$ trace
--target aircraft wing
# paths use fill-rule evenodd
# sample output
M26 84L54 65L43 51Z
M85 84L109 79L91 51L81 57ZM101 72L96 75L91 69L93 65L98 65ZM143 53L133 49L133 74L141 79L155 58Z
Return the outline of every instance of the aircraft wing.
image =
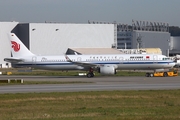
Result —
M11 57L12 58L4 58L4 61L14 63L21 62L25 61L23 59Z
M77 65L84 67L94 67L98 65L96 64L94 64L86 62L75 62L70 59L66 54L65 57L68 63L69 62L70 62Z

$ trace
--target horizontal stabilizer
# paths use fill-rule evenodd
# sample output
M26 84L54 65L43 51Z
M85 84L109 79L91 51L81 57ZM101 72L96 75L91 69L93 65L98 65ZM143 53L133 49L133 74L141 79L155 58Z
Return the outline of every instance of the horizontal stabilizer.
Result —
M12 58L4 58L4 61L14 63L21 62L25 61L23 59L11 57Z

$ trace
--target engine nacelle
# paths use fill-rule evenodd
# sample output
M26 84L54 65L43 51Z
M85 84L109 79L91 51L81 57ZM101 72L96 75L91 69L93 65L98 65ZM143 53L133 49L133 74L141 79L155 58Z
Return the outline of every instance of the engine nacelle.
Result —
M107 74L112 75L116 74L116 70L114 66L110 65L103 65L105 66L100 66L99 72L102 74Z

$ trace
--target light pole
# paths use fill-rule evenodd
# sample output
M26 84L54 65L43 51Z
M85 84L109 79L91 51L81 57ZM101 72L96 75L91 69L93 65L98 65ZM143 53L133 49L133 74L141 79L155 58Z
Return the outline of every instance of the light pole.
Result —
M167 42L168 40L168 46L167 55L169 58L169 50L170 44L170 40L168 38Z
M137 49L140 50L138 49L142 48L142 37L138 32L137 35Z

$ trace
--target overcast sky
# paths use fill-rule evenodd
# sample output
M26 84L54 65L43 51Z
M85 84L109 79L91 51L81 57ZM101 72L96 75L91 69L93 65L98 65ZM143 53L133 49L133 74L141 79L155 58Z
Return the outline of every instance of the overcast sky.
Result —
M28 22L34 23L45 22L45 21L50 22L56 22L79 23L87 23L88 20L95 21L100 21L111 22L116 21L119 23L132 25L132 20L158 22L162 22L169 23L170 26L180 26L180 0L0 0L0 21L13 21L29 23Z

